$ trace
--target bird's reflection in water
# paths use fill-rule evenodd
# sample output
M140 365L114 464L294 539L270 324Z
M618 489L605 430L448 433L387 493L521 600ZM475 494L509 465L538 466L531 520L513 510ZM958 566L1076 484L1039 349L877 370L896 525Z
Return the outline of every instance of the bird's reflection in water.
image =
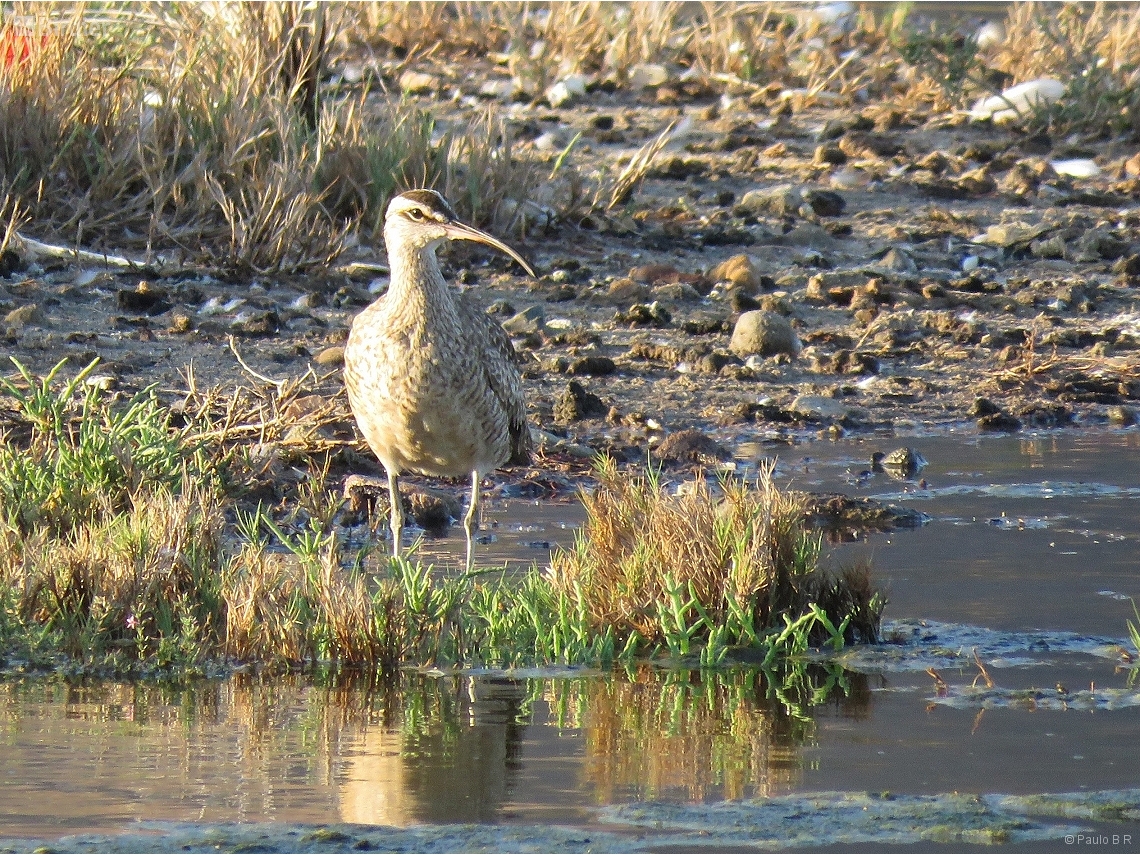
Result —
M340 786L341 820L348 822L402 826L418 823L494 822L504 804L510 800L513 781L518 770L521 740L526 727L519 714L527 697L526 682L501 678L457 678L426 681L409 688L404 697L399 722L367 728L348 758L344 783Z

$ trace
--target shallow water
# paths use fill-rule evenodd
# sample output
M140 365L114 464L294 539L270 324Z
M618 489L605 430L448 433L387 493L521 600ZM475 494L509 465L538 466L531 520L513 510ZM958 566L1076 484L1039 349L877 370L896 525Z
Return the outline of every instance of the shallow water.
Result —
M887 645L844 653L842 664L816 665L791 678L740 671L709 675L641 670L626 674L405 675L397 687L242 677L178 688L147 685L10 682L0 684L0 837L45 837L91 831L155 830L141 822L365 823L405 827L423 823L562 824L592 829L601 848L616 848L606 834L648 828L692 831L688 805L702 805L712 835L728 833L717 810L753 810L748 821L734 814L737 845L774 821L757 811L812 793L812 810L788 807L773 840L810 846L854 840L907 845L889 821L836 839L837 816L868 816L862 793L897 793L896 811L949 812L964 830L974 821L948 793L1112 793L1113 804L1132 804L1115 828L1140 843L1140 687L1121 655L1132 598L1140 594L1140 432L985 437L963 434L792 445L742 444L738 465L777 455L777 481L797 488L872 496L918 509L932 517L926 526L829 546L836 563L868 556L889 593ZM545 561L548 543L569 543L581 511L575 504L493 504L480 560ZM1039 821L1005 817L1013 837L1063 846L1062 814L1080 815L1071 799ZM902 445L918 448L929 464L909 482L870 471L870 455ZM425 545L426 553L454 560L462 545L455 536ZM907 796L939 796L938 804L906 802ZM987 687L973 651L995 686Z

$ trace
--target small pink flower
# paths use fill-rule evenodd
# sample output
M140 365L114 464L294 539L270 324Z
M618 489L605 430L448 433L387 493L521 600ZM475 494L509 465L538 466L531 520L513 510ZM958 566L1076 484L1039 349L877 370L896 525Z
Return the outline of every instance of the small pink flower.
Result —
M131 630L137 629L138 622L135 615L132 613L127 617L126 622L126 627Z

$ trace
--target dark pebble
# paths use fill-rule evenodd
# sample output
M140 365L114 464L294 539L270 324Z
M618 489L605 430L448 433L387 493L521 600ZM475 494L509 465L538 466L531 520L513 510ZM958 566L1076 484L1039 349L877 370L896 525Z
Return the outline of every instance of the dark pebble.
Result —
M983 397L977 397L968 414L973 417L979 418L996 415L1001 413L1001 409L994 403L988 399Z
M594 376L605 376L615 373L616 365L613 359L605 356L591 355L574 360L568 366L567 373L577 376L585 375Z
M245 320L238 324L235 324L232 331L240 335L256 337L274 335L280 331L280 319L276 311L267 311Z
M846 201L841 195L833 191L812 189L804 192L804 197L816 215L823 217L830 217L839 216L846 207Z
M977 421L977 426L979 430L991 432L1007 432L1011 433L1021 430L1022 424L1020 420L1013 416L1003 412L1000 412L981 417Z
M696 429L687 429L668 435L654 451L654 456L665 462L684 463L695 463L728 460L731 456L731 452L717 441Z
M0 255L0 277L7 277L24 269L25 265L23 261L18 254L11 250L4 250Z
M571 286L563 284L556 286L549 291L546 296L546 300L553 303L566 302L576 299L577 295L577 290Z
M672 320L671 315L666 309L658 304L654 303L649 305L641 304L634 304L625 312L618 311L615 315L615 319L618 323L629 324L633 326L651 326L661 328L669 326Z
M118 306L125 311L155 315L160 314L170 308L165 290L154 286L146 281L141 281L131 290L118 290L116 297Z

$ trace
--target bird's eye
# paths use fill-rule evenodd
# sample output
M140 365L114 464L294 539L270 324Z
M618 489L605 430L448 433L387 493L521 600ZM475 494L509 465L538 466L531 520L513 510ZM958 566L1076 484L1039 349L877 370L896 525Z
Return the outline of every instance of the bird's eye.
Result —
M413 208L408 211L408 216L413 220L418 222L424 220L424 215L421 209L417 208Z

